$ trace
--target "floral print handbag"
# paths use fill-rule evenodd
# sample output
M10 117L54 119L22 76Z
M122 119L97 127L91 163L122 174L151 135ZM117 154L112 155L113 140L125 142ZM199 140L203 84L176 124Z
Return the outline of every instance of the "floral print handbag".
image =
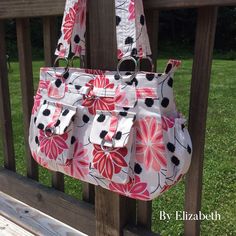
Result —
M170 59L164 73L159 73L139 71L139 64L135 58L145 57L151 53L145 23L142 1L132 1L116 0L117 36L118 58L121 59L117 67L117 71L106 71L75 68L71 67L41 68L40 73L40 80L37 92L34 98L29 135L29 143L33 158L44 167L102 187L129 197L142 200L150 200L160 195L181 179L188 169L191 161L192 146L190 137L185 124L185 120L176 109L173 92L173 77L175 70L180 66L180 61ZM76 55L84 55L85 49L85 42L83 38L85 31L86 0L67 0L62 26L62 35L59 41L56 53L59 57L67 57L70 50ZM120 66L126 60L132 60L136 68L134 72L124 72L119 70ZM127 23L128 27L124 33L122 25ZM121 11L122 6L128 11Z

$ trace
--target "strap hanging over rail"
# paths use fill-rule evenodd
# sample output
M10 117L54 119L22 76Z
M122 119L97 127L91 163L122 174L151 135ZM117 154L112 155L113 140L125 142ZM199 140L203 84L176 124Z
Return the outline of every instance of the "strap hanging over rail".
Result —
M142 0L115 0L116 22L117 46L117 55L118 59L127 56L145 57L151 54L150 44L147 32L145 19ZM85 42L86 24L86 18L87 0L67 0L66 3L62 25L61 30L61 34L55 54L61 57L68 57L70 50L77 56L81 56L85 55L85 50L86 46Z

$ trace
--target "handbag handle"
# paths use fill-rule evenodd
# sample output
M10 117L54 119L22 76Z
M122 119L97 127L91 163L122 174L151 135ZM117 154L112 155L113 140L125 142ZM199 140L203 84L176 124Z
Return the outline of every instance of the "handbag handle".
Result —
M116 25L117 47L117 55L118 59L129 56L139 57L140 58L145 57L151 54L150 44L147 32L142 0L115 0ZM58 42L57 48L55 54L56 55L63 58L67 58L71 49L75 56L81 56L85 55L85 46L86 20L87 0L66 0L66 2L62 24L61 29L61 36Z

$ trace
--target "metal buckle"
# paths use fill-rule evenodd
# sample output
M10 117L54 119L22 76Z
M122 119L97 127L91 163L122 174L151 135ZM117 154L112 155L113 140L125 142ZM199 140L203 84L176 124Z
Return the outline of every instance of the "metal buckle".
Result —
M138 64L135 58L134 58L130 56L126 56L128 57L124 57L118 62L117 67L117 72L120 78L124 80L125 81L130 81L137 75L138 71L139 67L138 69ZM130 60L133 61L135 65L135 69L133 73L134 74L132 74L127 78L123 78L125 77L121 75L120 71L120 67L123 62L128 61L126 60Z
M69 71L69 62L67 58L61 57L57 57L54 62L53 67L53 69L56 75L57 72L56 71L57 65L56 67L57 62L61 61L59 60L64 60L66 63L65 71L58 76L63 76L65 74Z
M111 141L112 146L110 147L106 147L104 146L105 142L107 142L104 138L101 143L101 149L105 152L109 152L113 149L114 149L115 144L115 140L113 138Z
M74 67L74 60L76 59L80 59L80 66L81 68L85 68L85 57L81 55L81 56L74 55L71 59L70 61L71 63L71 67Z

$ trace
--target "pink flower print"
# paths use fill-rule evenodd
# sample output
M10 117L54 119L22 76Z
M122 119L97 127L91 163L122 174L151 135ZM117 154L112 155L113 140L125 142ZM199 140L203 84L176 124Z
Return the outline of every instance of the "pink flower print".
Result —
M174 125L174 119L166 117L162 117L162 127L166 132L170 127L171 129Z
M135 19L135 7L134 0L131 0L129 6L129 16L128 20L132 20Z
M124 107L129 105L129 101L127 97L127 95L125 91L122 91L121 86L118 86L115 93L115 101L116 105Z
M73 159L68 160L67 166L64 167L65 172L74 177L79 179L83 179L89 172L89 163L88 150L84 148L84 146L80 143L77 140L74 145L73 155Z
M44 153L49 159L56 160L57 158L64 150L69 148L66 142L67 138L68 140L68 135L69 134L65 133L62 135L53 135L50 137L45 136L44 131L40 130L39 139L40 147L40 151Z
M148 171L151 168L159 172L161 168L166 167L167 163L165 157L165 147L163 141L162 128L160 123L158 123L156 118L154 117L145 117L145 118L137 121L135 127L136 125L136 157L137 159L141 164L142 162Z
M123 56L124 55L121 49L118 49L117 51L117 55L118 59L121 59Z
M150 195L147 189L147 183L143 182L141 182L140 177L136 175L134 180L131 180L129 183L125 184L120 184L112 182L110 183L109 188L111 190L119 193L123 195L128 196L132 198L143 200L148 200L150 199Z
M96 114L96 110L105 110L110 111L115 109L114 100L114 98L110 97L92 97L92 91L88 94L88 98L85 98L83 105L84 106L88 107L88 110L90 114ZM109 82L109 79L107 78L103 75L99 75L93 80L90 81L85 85L92 88L94 87L101 88L107 88L111 89L114 88L114 84Z
M85 26L86 12L86 0L79 0L76 7L76 11L77 11L76 15L76 19L75 21L76 23L82 25L80 26Z
M124 158L127 154L128 152L126 147L120 148L115 148L108 152L107 152L103 150L102 149L100 145L94 145L93 156L93 164L94 168L98 170L100 174L106 178L111 179L112 179L114 173L117 174L121 171L122 167L127 167L128 165L125 160Z
M105 71L99 70L89 69L85 69L85 73L96 75L104 75L105 73Z
M70 9L66 16L65 17L64 23L63 26L64 40L65 40L69 43L70 43L71 37L73 30L75 21L76 13L78 9L78 3L75 3L73 7L71 8Z

